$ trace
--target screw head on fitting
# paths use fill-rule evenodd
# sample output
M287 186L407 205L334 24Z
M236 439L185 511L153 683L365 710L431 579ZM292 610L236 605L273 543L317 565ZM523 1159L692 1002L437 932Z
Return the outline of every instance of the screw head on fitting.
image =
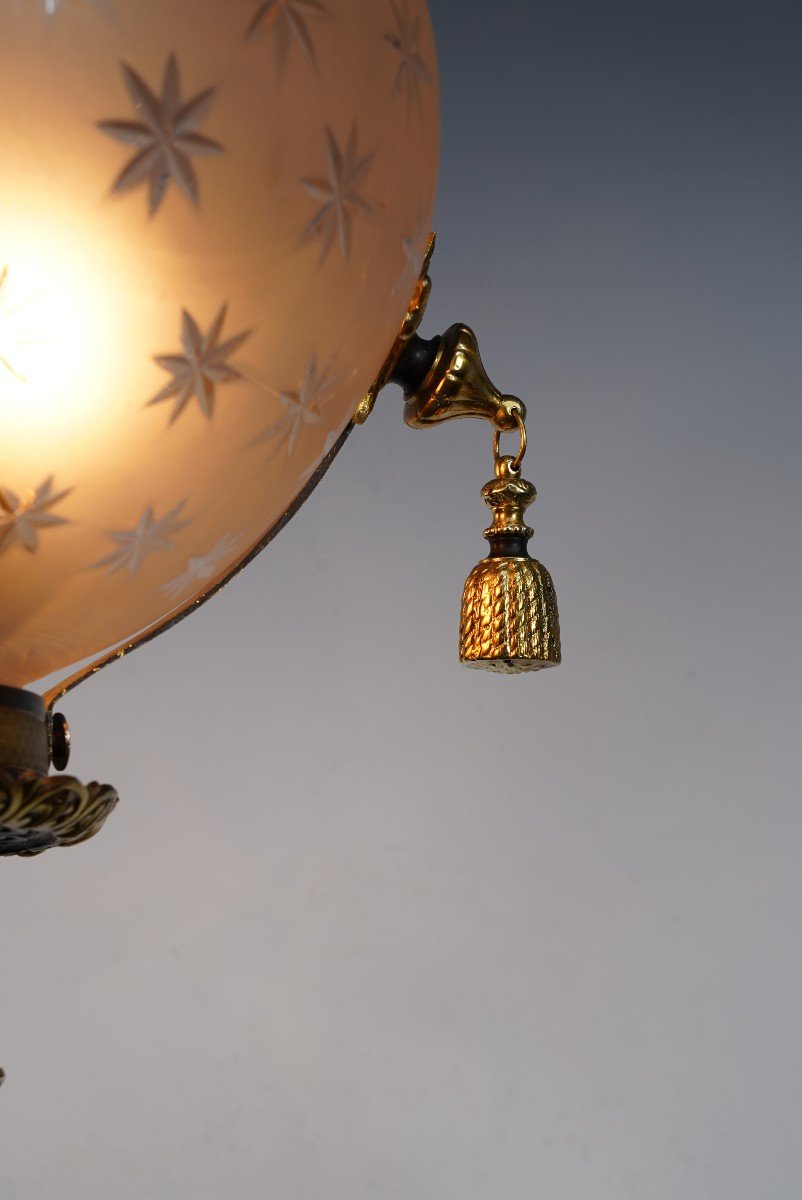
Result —
M71 750L71 732L66 717L61 713L56 712L52 715L50 736L51 744L51 760L55 769L60 772L66 769L69 762Z

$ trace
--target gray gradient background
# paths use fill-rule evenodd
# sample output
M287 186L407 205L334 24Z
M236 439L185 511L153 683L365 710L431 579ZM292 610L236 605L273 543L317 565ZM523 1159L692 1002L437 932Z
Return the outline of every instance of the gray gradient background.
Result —
M461 318L477 327L490 371L530 401L537 551L555 575L563 620L565 663L558 672L509 680L457 668L455 616L464 575L481 554L490 438L471 422L426 434L405 431L390 393L289 529L224 595L168 637L83 687L66 706L77 737L76 773L115 780L124 800L102 837L82 848L2 865L0 983L0 1192L4 1200L256 1200L756 1200L792 1200L802 1194L802 966L800 962L800 294L800 6L776 3L434 2L445 101L439 245L429 331Z

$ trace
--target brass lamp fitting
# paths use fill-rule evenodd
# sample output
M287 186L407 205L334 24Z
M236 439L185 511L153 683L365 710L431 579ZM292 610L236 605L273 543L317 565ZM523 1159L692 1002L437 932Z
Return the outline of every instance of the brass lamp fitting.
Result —
M475 333L465 325L453 324L436 342L435 354L430 364L423 358L429 369L420 382L413 382L420 369L420 357L416 362L414 355L421 355L422 346L413 342L408 343L394 373L393 380L409 386L405 390L404 421L411 428L425 428L453 418L475 417L487 420L500 432L512 432L516 427L518 419L525 420L526 408L518 397L502 394L489 379L482 363ZM433 343L423 343L427 351L431 350Z
M395 342L376 379L355 410L353 424L363 425L374 408L378 395L388 383L395 383L403 389L405 397L404 420L412 428L424 428L457 417L478 417L490 421L498 432L512 432L526 417L525 405L517 397L502 394L490 380L482 363L475 333L465 325L455 323L441 336L426 341L418 333L431 293L431 279L428 273L437 240L431 233L419 279Z
M0 685L0 856L12 855L31 856L57 845L71 845L86 840L98 831L117 802L117 793L111 786L95 782L85 785L72 776L47 774L51 761L59 772L66 767L69 756L69 729L61 713L50 716L41 697L30 691Z
M418 285L398 338L379 375L353 416L355 424L363 423L372 410L379 392L387 383L396 383L404 390L404 421L412 428L427 428L455 418L473 417L487 420L494 429L495 476L482 490L483 499L493 512L493 523L484 533L490 544L489 554L473 569L465 585L461 610L459 656L463 664L505 673L533 671L561 663L558 609L553 583L545 566L530 557L527 544L534 531L526 525L524 512L537 496L534 486L519 476L526 445L526 410L522 400L497 390L483 367L475 335L466 325L454 324L441 336L426 341L417 333L432 286L427 272L435 244L432 234ZM518 429L521 445L515 457L499 455L499 436Z

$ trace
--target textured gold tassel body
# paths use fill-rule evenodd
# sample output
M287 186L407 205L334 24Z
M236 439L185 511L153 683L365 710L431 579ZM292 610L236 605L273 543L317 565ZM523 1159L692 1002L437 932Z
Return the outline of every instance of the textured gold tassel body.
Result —
M473 570L466 581L462 602L460 630L460 661L466 665L506 673L532 671L559 664L561 660L559 622L555 590L549 573L543 565L529 556L527 544L534 531L526 525L524 512L537 496L534 486L520 477L520 463L526 442L522 439L522 450L516 458L496 455L495 478L483 487L482 497L493 513L493 523L484 533L490 544L490 553Z

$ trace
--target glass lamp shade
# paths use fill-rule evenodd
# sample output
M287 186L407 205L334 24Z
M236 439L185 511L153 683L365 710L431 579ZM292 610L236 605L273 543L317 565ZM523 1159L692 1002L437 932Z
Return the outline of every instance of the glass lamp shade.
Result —
M392 345L417 281L431 224L438 148L438 94L433 40L425 0L0 0L0 131L0 684L19 686L63 672L181 610L225 577L292 505L340 434Z

